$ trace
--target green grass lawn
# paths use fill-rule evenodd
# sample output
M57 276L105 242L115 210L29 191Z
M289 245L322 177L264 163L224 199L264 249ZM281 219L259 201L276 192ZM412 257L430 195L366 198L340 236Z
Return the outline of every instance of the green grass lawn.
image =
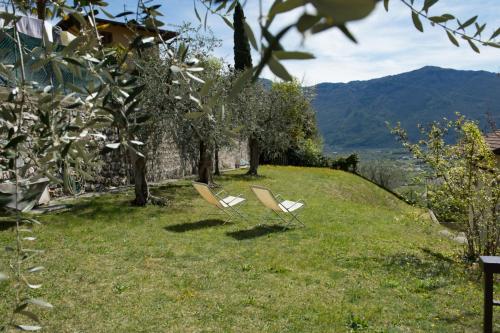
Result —
M35 294L51 302L56 308L41 313L47 332L343 332L356 331L377 332L473 332L481 330L482 308L482 288L477 272L468 273L458 258L460 247L437 234L440 228L429 221L424 213L407 205L381 189L352 174L326 169L264 166L260 170L262 177L250 179L242 176L243 171L230 172L215 180L231 193L243 193L249 201L242 210L250 216L249 221L224 224L214 216L206 216L216 211L199 197L188 181L181 181L155 188L153 193L170 199L167 207L152 206L141 208L130 206L131 192L75 201L71 211L42 215L43 226L37 227L38 245L47 251L38 261L48 269L39 276L45 286ZM249 188L250 184L266 185L290 199L304 199L307 204L302 216L307 228L287 229L258 227L259 217L266 212L254 198ZM6 300L10 295L5 283L0 286L0 310L0 320L9 316ZM0 245L6 245L14 239L13 229L4 229L0 233ZM5 254L2 255L0 270L5 270Z

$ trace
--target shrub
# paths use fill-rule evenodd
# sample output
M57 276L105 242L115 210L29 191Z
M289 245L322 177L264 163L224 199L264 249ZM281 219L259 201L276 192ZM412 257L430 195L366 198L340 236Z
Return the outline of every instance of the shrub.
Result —
M429 205L436 205L443 215L447 214L452 218L464 229L467 239L466 257L474 261L480 255L496 255L499 249L500 229L500 173L494 157L475 122L466 120L463 116L458 115L457 120L443 123L435 122L427 128L420 127L421 139L417 144L409 143L407 132L398 125L392 131L409 151L413 156L422 161L429 167L427 178L432 180L428 188L428 199ZM446 142L447 134L452 131L457 134L456 143L450 144Z
M288 156L289 164L291 165L313 167L329 167L329 158L323 155L321 147L318 143L311 139L307 139L302 141L300 146L297 149L289 151Z
M329 167L331 164L331 159L323 154L321 144L316 141L318 140L308 139L304 139L299 142L299 146L288 149L285 153L270 157L267 153L261 156L261 163L279 165L288 165L310 167Z
M331 166L331 168L355 173L357 172L357 168L359 161L358 155L356 154L352 154L345 158L341 157L337 159L332 161Z

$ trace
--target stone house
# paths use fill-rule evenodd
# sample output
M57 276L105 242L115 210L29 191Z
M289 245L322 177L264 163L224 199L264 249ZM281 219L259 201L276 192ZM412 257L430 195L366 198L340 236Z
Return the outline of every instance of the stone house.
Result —
M492 151L495 155L497 162L497 164L500 168L500 130L496 130L496 131L489 133L484 136L486 142Z
M96 18L97 27L101 36L101 41L106 45L126 47L130 41L134 39L136 33L144 37L153 37L157 35L157 33L141 25L132 25L129 23L99 18ZM63 31L68 32L73 35L78 35L81 28L79 23L73 16L68 16L68 18L61 20L55 25ZM178 33L162 29L158 29L163 39L167 40L175 37Z

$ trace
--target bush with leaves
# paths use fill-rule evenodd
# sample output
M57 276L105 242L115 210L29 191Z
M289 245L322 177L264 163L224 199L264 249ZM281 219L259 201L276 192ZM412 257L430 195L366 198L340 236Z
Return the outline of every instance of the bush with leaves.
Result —
M331 162L331 168L350 172L356 173L358 165L359 159L357 154L352 154L345 158L344 157L340 157L336 159Z
M441 203L445 202L452 207L453 217L462 227L465 231L467 239L466 255L468 259L475 260L480 255L498 255L500 234L500 173L493 154L486 143L482 134L475 122L467 120L461 115L454 121L435 122L428 127L420 127L421 139L416 143L410 143L406 131L398 125L392 131L414 157L424 162L429 168L427 178L434 181L428 182L429 204ZM457 138L456 143L452 144L447 143L447 136L452 130Z
M331 158L323 154L322 150L322 145L315 140L310 138L301 140L297 146L293 148L289 148L285 155L286 159L283 164L298 166L315 167L330 167L332 162Z
M41 256L45 251L36 248L36 238L33 226L40 222L21 213L21 201L25 195L24 190L44 176L56 182L62 182L57 177L62 163L67 174L71 170L83 174L93 155L89 149L95 148L93 141L98 136L93 130L92 125L96 118L91 105L72 95L65 95L63 91L61 69L74 70L76 65L66 59L70 50L58 51L48 39L43 39L43 46L31 50L25 47L17 27L20 14L26 14L26 3L11 1L11 12L3 12L4 24L1 28L3 33L12 38L15 43L16 62L12 64L0 64L0 70L11 90L0 106L0 137L1 170L7 170L12 177L7 183L13 190L8 193L14 200L16 206L6 209L1 222L13 222L15 226L15 242L4 247L10 256L8 265L10 273L0 273L0 280L7 280L11 287L13 309L10 314L2 314L0 327L6 330L13 328L26 331L40 330L42 326L34 308L53 308L50 303L34 296L36 290L42 287L39 275L45 268L41 265L36 264L35 259ZM38 83L27 81L26 64L34 58L33 67L40 68L48 66L52 69L48 84L40 88Z

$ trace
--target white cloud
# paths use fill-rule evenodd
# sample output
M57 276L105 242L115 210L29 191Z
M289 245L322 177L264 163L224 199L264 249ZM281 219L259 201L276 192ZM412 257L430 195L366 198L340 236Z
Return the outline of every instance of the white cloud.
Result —
M338 31L327 32L310 38L305 42L305 49L312 51L317 55L317 59L305 62L289 62L287 66L293 74L300 78L304 78L305 84L313 84L321 82L346 82L354 80L364 80L408 71L428 65L460 69L470 69L496 71L500 71L500 50L486 47L481 48L481 54L474 53L469 47L465 41L461 40L462 47L458 48L450 43L443 29L424 24L425 32L421 33L414 28L411 21L409 10L402 5L400 1L392 1L389 13L385 12L381 6L368 18L359 22L355 22L350 25L351 30L358 40L360 44L353 44ZM448 9L458 16L468 18L469 13L477 12L473 5L465 6L453 6ZM490 26L498 26L498 18L485 15L480 16L488 16ZM497 7L500 12L500 2L490 3L490 12ZM436 8L436 13L447 12L443 9Z
M348 26L358 40L359 44L354 44L338 31L330 31L308 38L303 45L300 34L291 34L284 41L285 47L291 49L304 49L313 52L318 58L310 61L287 61L286 66L294 76L304 80L307 85L322 82L345 82L355 80L364 80L409 71L428 65L460 69L486 70L496 72L500 71L500 49L481 47L481 54L474 53L462 39L460 49L451 44L443 30L424 23L425 33L418 32L413 26L408 8L400 0L391 0L389 13L384 11L381 1L373 13L366 19L352 23ZM488 23L487 34L491 34L492 29L499 26L500 0L467 1L451 0L442 0L431 9L431 14L436 15L448 12L464 20L475 14L479 14L479 21ZM193 8L193 2L185 0L165 0L163 7L166 22L179 24L183 21L197 21ZM223 47L215 51L216 55L233 63L233 45L232 32L219 17L210 16L208 21L216 36L223 40ZM259 13L258 2L249 0L245 8L246 20L257 31ZM300 12L295 11L280 16L274 24L281 27L295 19ZM263 0L264 11L270 6L271 0ZM267 70L262 73L264 77L273 78L272 74ZM255 60L259 56L254 54Z

